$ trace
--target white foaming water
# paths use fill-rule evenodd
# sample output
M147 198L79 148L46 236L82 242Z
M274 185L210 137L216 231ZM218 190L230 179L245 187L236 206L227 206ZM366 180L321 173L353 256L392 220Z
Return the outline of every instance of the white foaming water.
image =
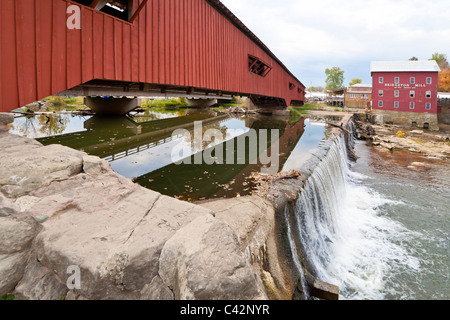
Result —
M309 179L297 202L295 212L297 227L309 261L320 280L336 285L340 288L341 297L345 299L382 299L397 289L389 286L389 278L394 274L400 272L419 273L420 261L411 255L401 245L401 241L408 241L413 233L400 224L383 215L381 208L386 205L394 205L402 203L386 199L361 183L367 177L350 171L344 140L339 137L336 142L330 149L326 158L317 167Z

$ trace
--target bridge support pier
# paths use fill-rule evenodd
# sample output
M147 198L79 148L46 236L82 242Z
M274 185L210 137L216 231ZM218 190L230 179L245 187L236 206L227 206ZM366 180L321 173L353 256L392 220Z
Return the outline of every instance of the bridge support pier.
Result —
M185 99L186 102L190 107L195 108L208 108L218 103L218 100L216 99L208 98L206 99Z
M129 112L135 109L139 106L137 98L116 98L110 97L106 98L100 97L85 97L85 105L98 115L124 115Z
M281 99L272 98L258 97L251 97L245 101L248 110L263 114L282 115L282 116L290 114L285 101Z

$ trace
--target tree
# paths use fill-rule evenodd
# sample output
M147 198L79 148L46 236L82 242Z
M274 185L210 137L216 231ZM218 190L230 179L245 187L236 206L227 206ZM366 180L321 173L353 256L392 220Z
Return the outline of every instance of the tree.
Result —
M317 86L312 86L307 89L307 90L311 92L324 92L325 89L323 87L319 86L315 87Z
M414 56L408 60L412 61L418 61L419 59L417 57Z
M438 90L441 92L450 92L450 68L448 68L439 73L439 77Z
M358 78L354 78L349 84L349 86L354 86L352 85L360 84L362 83L362 79Z
M447 56L444 54L436 52L436 53L433 54L431 59L428 60L435 60L441 69L441 70L448 69L450 66L447 60Z
M327 77L326 82L326 86L325 90L336 90L341 89L343 88L344 80L344 71L342 70L338 67L334 67L330 69L326 68L325 73Z

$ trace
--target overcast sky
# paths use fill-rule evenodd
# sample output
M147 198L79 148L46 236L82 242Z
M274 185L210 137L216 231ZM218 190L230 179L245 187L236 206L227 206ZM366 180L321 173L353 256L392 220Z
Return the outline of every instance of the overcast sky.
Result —
M370 61L399 60L407 60L413 56L426 61L436 52L447 54L450 59L450 0L360 0L346 1L324 0L221 0L250 30L252 30L297 77L306 86L324 86L326 68L339 67L345 71L345 86L354 78L362 78L364 83L371 83L370 68Z

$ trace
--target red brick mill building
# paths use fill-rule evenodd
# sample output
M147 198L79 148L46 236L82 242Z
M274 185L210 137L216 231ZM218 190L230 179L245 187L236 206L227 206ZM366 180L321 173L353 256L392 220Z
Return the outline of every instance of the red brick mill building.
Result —
M438 130L438 119L437 115L438 111L437 102L438 75L440 69L435 60L431 61L380 61L371 63L371 71L373 84L372 89L372 110L376 122L397 124Z

